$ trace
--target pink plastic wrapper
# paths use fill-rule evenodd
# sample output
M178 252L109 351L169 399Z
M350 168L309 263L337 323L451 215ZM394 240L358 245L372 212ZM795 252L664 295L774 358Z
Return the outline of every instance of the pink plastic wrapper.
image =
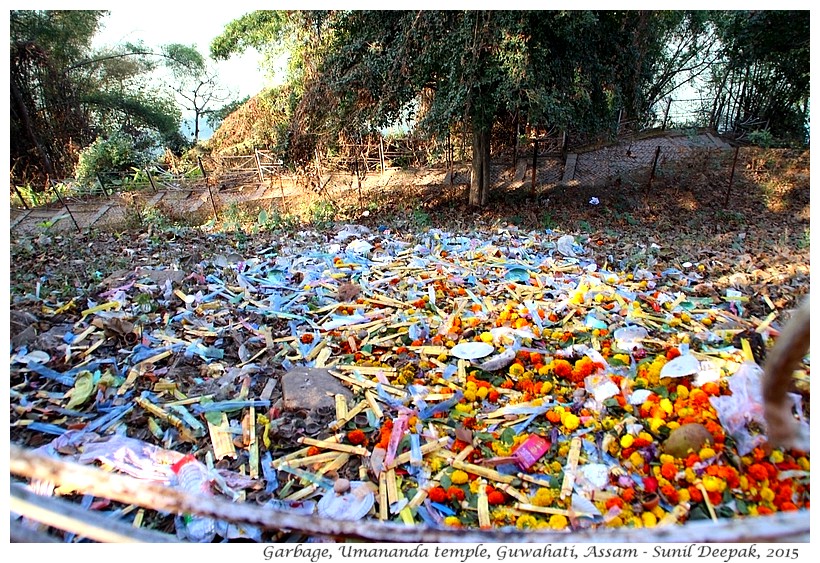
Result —
M527 470L539 460L549 450L551 445L549 441L540 436L533 434L528 437L513 453L513 457L517 465L523 470Z

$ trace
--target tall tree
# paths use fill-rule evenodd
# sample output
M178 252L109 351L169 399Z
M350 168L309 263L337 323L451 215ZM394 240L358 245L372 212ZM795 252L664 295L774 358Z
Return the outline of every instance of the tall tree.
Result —
M26 11L14 10L10 12L11 156L16 181L24 182L39 176L61 177L72 173L81 149L91 144L99 136L121 131L145 143L155 142L158 134L165 143L179 144L179 111L169 96L153 87L145 77L155 67L157 55L141 45L124 44L113 50L95 52L91 47L91 40L107 11Z
M639 92L647 76L634 77L636 54L622 47L631 41L638 22L631 12L451 11L390 12L357 11L334 13L332 24L334 33L323 60L318 87L331 89L333 99L338 99L337 114L341 127L383 126L417 109L422 91L429 91L426 112L418 125L429 131L442 131L458 120L471 126L473 157L469 202L474 205L485 205L489 187L490 132L497 119L505 113L524 115L532 123L548 124L596 133L609 126L614 108L634 101L621 98L627 84ZM657 56L656 47L644 57Z
M194 126L193 137L193 144L199 143L200 126L201 120L211 113L217 111L221 106L230 99L231 95L219 82L217 74L208 64L204 57L197 51L195 47L178 44L165 45L162 50L167 59L167 66L171 72L171 82L169 86L176 94L183 108L193 113Z
M716 13L714 19L721 41L725 47L721 63L712 69L712 83L715 99L712 118L715 125L728 130L736 129L744 123L756 122L760 128L766 126L775 137L802 142L808 139L810 76L810 19L808 10L800 11L737 11Z

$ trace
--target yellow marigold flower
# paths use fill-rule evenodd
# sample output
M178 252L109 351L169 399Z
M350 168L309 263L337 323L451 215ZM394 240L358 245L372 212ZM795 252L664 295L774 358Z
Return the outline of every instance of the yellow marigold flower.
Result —
M685 471L685 480L690 483L694 483L697 479L697 476L692 468L686 468Z
M466 401L471 402L475 401L476 397L476 392L473 390L468 389L464 391L464 397Z
M620 527L624 525L624 523L620 516L616 516L610 520L606 523L606 526L611 527Z
M673 411L673 405L671 401L667 398L662 398L659 404L659 405L663 411L667 414L671 414Z
M710 492L723 492L727 486L724 480L716 476L707 475L703 477L703 484L705 489Z
M700 449L699 455L700 459L704 461L710 459L716 455L715 450L710 447L704 447Z
M611 417L608 416L603 419L602 424L603 429L607 431L611 430L614 426L615 424L615 420Z
M552 472L556 473L560 472L563 468L563 466L560 462L556 461L552 461L550 464L550 468Z
M691 496L689 492L688 488L682 488L678 490L678 494L679 502L683 503L684 502L688 502L691 500Z
M670 481L665 478L661 476L659 477L658 478L658 485L659 487L663 487L671 484ZM657 468L659 473L660 471L660 467L656 465L656 470Z
M810 461L805 457L802 457L798 458L797 463L800 468L805 471L809 471L810 469Z
M454 408L458 412L464 413L468 413L472 412L472 406L465 404L461 403L457 403Z
M625 354L615 354L614 356L613 354L613 359L617 360L627 365L631 364L631 359L629 355Z
M543 507L548 507L554 502L555 498L555 493L551 489L542 487L538 489L536 493L530 497L530 501L533 505Z
M519 377L523 375L525 370L523 366L517 363L513 363L509 368L509 374L514 377Z
M516 528L521 529L529 529L537 527L537 519L533 515L525 514L518 517L516 521Z
M475 391L477 388L477 384L473 381L468 381L464 386L466 390L471 390Z
M757 506L753 505L749 505L748 508L750 517L751 516L758 516L758 510Z
M511 448L500 441L493 441L490 445L491 448L496 455L502 457L510 455Z
M642 522L644 527L651 528L656 526L658 521L656 516L651 512L643 512L641 516Z
M624 434L626 435L622 436L620 440L620 444L622 448L626 448L631 447L634 442L634 438L633 436L629 434Z
M759 492L761 499L767 502L772 502L776 496L774 492L771 488L765 487Z
M689 394L689 392L688 388L683 385L677 385L676 389L676 393L678 397L684 400L688 398Z
M568 521L566 517L562 515L558 514L550 515L549 523L549 527L556 530L560 530L564 529L568 525Z
M476 397L477 397L482 400L484 400L488 394L489 392L489 388L485 387L479 387L475 392Z
M653 442L654 440L653 436L647 432L643 431L639 432L638 437L643 439L649 442Z
M488 343L492 343L493 341L493 337L492 333L488 332L485 332L481 333L480 338L483 342Z
M569 451L569 444L565 442L559 446L558 455L561 457L565 457L568 455Z
M538 374L542 376L545 376L549 374L550 370L549 365L542 365L538 370ZM553 384L549 383L550 390L551 390L552 386L552 385ZM545 382L544 386L546 386L548 382ZM543 391L543 386L542 389Z
M433 457L430 462L430 467L433 472L437 472L441 470L445 465L445 460L439 457Z
M669 431L674 430L680 427L680 423L676 421L670 421L666 423L666 426L671 430Z
M533 406L541 406L543 403L543 398L540 398L540 397L531 401L530 404Z
M670 463L675 463L677 459L673 456L668 454L662 454L659 456L659 460L661 464Z
M459 526L461 523L460 519L456 516L448 516L444 518L444 524L450 526Z
M632 527L638 528L642 528L643 526L643 522L640 516L631 516L633 517L629 518L628 525Z
M577 429L580 423L579 417L571 413L566 413L566 415L562 417L562 423L565 428L570 431Z
M651 511L656 517L659 521L661 519L666 515L666 511L659 505L654 507Z
M486 487L486 485L479 479L475 479L469 483L469 486L470 490L473 494L477 494L480 488L482 487Z
M770 461L773 463L782 463L784 460L784 455L782 451L778 450L774 450L771 454L770 457Z
M551 392L553 388L553 383L548 381L546 381L542 383L541 392L543 394L547 394ZM540 372L542 370L539 370L539 374Z
M640 452L636 451L630 455L629 460L634 467L643 467L644 463L644 459Z
M451 481L454 485L458 485L462 484L467 483L469 478L467 472L460 470L455 470L451 476Z

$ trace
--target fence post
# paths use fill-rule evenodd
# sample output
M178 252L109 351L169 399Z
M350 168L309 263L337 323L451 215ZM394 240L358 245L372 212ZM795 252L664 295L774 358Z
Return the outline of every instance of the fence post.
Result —
M385 171L384 146L383 141L383 137L381 134L379 137L380 144L379 145L379 156L380 160L381 174L383 175Z
M101 186L104 195L108 196L109 195L105 185L99 173L95 174Z
M447 149L447 159L449 176L449 180L450 186L454 186L454 160L452 135L451 134L450 127L448 124Z
M207 175L200 157L198 155L197 159L199 167L206 181L206 186L208 190L212 205L214 213L215 218L219 219L216 203L215 205L215 199L212 192L210 184L207 180Z
M654 157L652 169L651 171L647 188L651 188L653 181L655 177L656 169L659 157L661 151L661 147L657 146Z
M23 197L17 185L16 184L12 184L15 192L25 209L28 210L30 209L27 203Z
M356 176L357 182L359 203L360 207L360 213L364 211L362 199L361 184L361 178L359 172L358 157L358 153L354 151L354 171ZM357 144L356 146L357 150L361 147Z
M261 163L260 159L259 152L256 148L255 151L255 156L258 174L259 175L260 183L264 182L264 177Z
M144 170L155 193L158 193L158 190L152 177L148 169L144 167Z
M82 232L73 214L67 204L63 199L58 190L57 184L49 179L46 180L51 184L52 188L61 204L64 206L76 228L78 233Z
M736 147L731 170L729 182L724 203L724 209L728 206L734 176L739 153L740 146Z
M538 143L537 137L533 139L533 168L532 175L531 188L534 195L535 192L536 185L537 165Z

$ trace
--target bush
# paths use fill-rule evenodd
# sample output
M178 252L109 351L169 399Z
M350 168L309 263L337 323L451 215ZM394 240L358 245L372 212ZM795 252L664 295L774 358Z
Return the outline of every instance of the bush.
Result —
M99 137L81 152L75 171L75 176L78 182L84 184L89 184L95 181L97 174L115 171L129 171L133 168L140 168L152 159L148 150L138 147L133 137L121 132L116 132L106 139Z

